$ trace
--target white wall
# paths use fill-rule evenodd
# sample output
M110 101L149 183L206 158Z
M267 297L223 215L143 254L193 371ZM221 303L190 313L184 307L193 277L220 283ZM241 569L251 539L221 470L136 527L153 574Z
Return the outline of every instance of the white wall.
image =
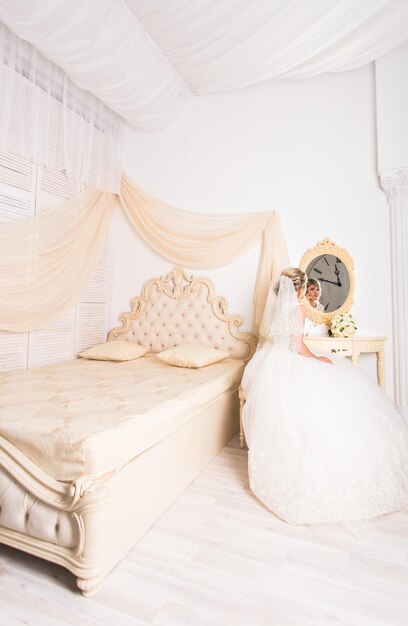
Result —
M379 59L375 62L376 78L377 124L378 146L378 167L379 171L396 168L408 167L408 83L406 79L408 64L408 44L404 44Z
M277 210L281 216L287 238L292 264L297 265L303 252L325 237L329 237L348 250L354 258L356 269L356 300L353 309L361 334L390 334L390 302L388 216L385 197L378 184L376 176L375 107L373 67L367 66L351 72L328 75L300 81L283 81L237 93L198 98L186 113L169 128L156 136L143 136L130 131L125 135L125 169L136 182L164 200L191 211L222 213ZM112 228L112 250L110 326L116 325L119 312L127 309L129 297L139 293L143 282L149 277L164 274L172 265L159 257L138 239L119 211ZM259 251L254 249L232 265L213 271L202 271L214 281L217 292L228 297L231 311L243 314L246 319L245 328L249 328L252 295ZM368 357L361 365L374 377L374 358ZM389 373L392 359L388 353ZM390 390L391 376L387 376Z

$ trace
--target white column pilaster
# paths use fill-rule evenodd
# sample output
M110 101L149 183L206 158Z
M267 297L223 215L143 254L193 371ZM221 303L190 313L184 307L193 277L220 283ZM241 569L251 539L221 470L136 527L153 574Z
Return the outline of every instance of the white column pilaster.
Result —
M380 178L381 185L386 194L390 211L391 249L392 297L394 348L395 392L396 403L402 415L408 420L408 167L381 171Z

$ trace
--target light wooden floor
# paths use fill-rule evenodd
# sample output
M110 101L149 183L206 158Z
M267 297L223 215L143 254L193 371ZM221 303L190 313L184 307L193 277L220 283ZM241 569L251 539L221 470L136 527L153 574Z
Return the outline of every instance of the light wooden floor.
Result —
M148 624L156 626L290 626L310 625L387 626L408 625L408 511L379 518L356 532L341 526L290 527L270 513L255 498L248 489L246 455L235 438L151 529L127 557L108 577L99 593L87 600L75 592L74 578L63 569L0 545L0 625L7 626L26 624L38 626L73 625L139 626Z

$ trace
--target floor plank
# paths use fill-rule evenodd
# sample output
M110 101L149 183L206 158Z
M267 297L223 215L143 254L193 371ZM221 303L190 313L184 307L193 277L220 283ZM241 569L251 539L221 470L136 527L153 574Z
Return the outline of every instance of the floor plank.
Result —
M74 578L62 568L0 545L0 613L2 626L30 625L137 626L325 626L332 623L338 626L405 626L408 622L408 511L388 515L364 524L361 528L345 525L289 526L271 513L252 494L248 485L246 452L239 448L238 439L234 438L224 450L189 487L108 577L100 591L93 598L85 599L76 591Z

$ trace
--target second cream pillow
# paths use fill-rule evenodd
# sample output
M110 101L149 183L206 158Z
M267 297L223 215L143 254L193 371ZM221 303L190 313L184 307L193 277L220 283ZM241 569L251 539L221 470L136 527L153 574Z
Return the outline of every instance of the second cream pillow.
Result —
M178 367L195 368L200 368L219 361L229 357L229 353L215 348L199 344L184 344L162 351L156 355L158 358L167 363Z

